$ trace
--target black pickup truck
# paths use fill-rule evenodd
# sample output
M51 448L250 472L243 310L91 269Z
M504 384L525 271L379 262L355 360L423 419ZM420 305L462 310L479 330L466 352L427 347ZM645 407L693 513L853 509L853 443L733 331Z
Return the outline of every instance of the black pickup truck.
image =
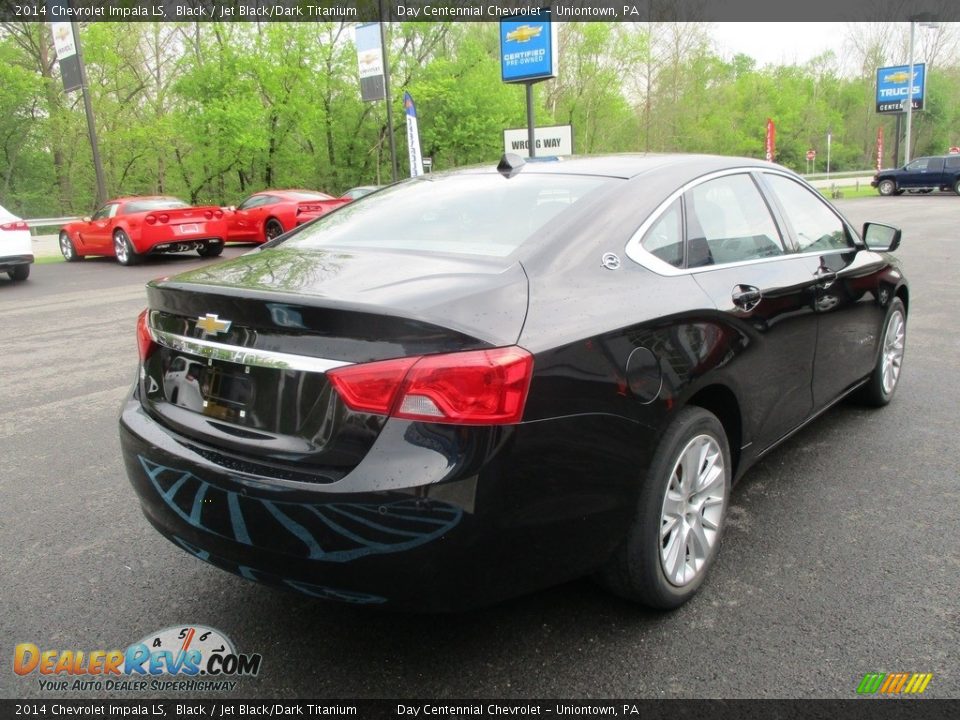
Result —
M871 185L877 188L880 194L885 196L902 194L906 191L913 192L930 192L934 190L951 190L960 195L960 154L916 158L904 167L880 170L873 178Z

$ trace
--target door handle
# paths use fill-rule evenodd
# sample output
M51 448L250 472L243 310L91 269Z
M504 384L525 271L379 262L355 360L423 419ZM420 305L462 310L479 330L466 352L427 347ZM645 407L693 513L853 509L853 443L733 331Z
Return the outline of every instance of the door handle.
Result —
M751 310L759 303L762 298L762 294L759 288L753 286L740 284L734 288L732 294L732 300L735 306L747 311Z

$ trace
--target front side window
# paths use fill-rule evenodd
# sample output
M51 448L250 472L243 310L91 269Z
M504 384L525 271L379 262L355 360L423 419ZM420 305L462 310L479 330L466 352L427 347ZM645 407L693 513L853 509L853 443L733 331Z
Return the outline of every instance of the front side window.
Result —
M906 166L907 170L918 172L919 171L924 171L927 169L929 162L929 158L921 158L915 160Z
M783 208L788 222L792 225L801 252L825 251L851 248L852 244L843 222L817 194L791 179L780 175L766 174L765 177Z
M98 210L94 215L92 219L97 220L112 218L116 213L118 206L116 203L106 205Z
M270 196L254 195L244 200L238 207L239 210L248 210L268 204L271 200Z
M748 174L735 174L704 182L690 189L684 196L687 222L687 268L745 261L784 255L784 248L780 234L759 189Z

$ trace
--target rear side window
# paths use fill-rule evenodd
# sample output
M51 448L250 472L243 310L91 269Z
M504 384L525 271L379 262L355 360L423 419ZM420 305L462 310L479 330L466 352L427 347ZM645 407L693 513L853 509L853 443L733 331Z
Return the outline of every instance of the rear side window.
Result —
M783 208L787 219L794 231L800 252L811 252L851 248L852 244L848 236L843 222L817 194L791 179L780 175L766 174L765 177Z
M783 255L784 247L779 232L767 206L752 178L745 173L722 177L699 184L688 191L684 196L687 222L687 268L746 261Z
M960 170L960 155L957 155L945 158L945 169Z
M678 197L646 233L641 242L642 247L651 254L675 267L679 268L683 266L683 231L681 201Z

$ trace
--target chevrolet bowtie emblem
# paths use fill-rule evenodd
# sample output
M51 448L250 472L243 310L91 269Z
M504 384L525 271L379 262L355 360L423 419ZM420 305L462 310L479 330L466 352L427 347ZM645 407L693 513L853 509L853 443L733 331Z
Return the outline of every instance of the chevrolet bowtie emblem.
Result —
M534 38L539 37L543 29L543 25L536 26L526 25L516 27L513 31L508 32L506 36L507 41L515 41L519 43L524 43L529 41Z
M196 327L202 330L207 335L214 335L227 332L232 325L232 321L219 319L218 315L209 313L203 316L197 318Z

